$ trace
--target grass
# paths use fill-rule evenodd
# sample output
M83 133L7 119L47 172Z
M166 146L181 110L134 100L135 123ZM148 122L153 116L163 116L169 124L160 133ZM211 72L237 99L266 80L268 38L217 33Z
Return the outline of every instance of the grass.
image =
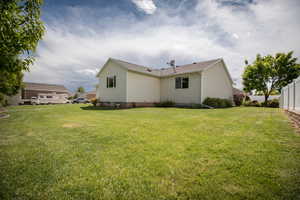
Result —
M112 199L239 199L300 199L300 135L295 132L284 113L277 109L265 108L235 108L211 110L164 108L143 108L120 110L108 110L94 109L85 105L51 105L47 106L21 106L8 108L10 118L0 120L0 199Z

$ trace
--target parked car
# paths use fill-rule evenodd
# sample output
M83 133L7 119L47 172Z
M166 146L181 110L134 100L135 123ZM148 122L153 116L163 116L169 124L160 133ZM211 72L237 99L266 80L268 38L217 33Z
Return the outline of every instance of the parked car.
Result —
M85 98L80 97L75 99L74 98L73 103L89 103L89 100Z

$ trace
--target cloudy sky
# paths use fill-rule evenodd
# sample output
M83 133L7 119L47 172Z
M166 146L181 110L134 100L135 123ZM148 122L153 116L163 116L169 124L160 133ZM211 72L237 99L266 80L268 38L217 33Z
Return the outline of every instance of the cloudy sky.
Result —
M300 0L295 0L44 0L44 5L42 9L42 17L46 27L46 33L43 39L39 44L36 54L36 61L30 72L25 74L25 81L64 84L68 89L73 90L82 85L88 90L92 90L97 82L95 76L107 59L111 57L155 68L165 67L167 62L171 59L175 59L177 65L185 64L223 57L235 82L237 87L241 88L241 77L244 67L244 60L253 61L257 53L264 55L279 52L287 52L293 50L296 57L300 58Z

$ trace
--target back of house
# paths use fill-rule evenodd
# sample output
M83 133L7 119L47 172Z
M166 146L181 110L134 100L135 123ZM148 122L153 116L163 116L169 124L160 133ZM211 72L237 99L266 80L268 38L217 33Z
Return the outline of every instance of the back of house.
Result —
M101 69L97 76L99 79L99 84L97 88L97 99L104 105L116 104L117 103L125 107L140 106L153 106L155 103L167 101L171 101L178 105L182 105L201 104L205 98L209 97L229 99L233 100L233 82L228 71L223 59L216 59L208 61L194 63L186 65L157 69L134 64L119 60L110 58Z

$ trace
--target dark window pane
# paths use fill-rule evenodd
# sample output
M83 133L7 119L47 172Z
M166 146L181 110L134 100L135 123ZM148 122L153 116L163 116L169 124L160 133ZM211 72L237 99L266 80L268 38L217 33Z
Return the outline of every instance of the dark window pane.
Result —
M175 80L175 88L177 89L181 88L181 77L176 77Z
M108 76L106 79L106 84L108 89L109 86L108 79L109 79Z
M189 78L182 78L182 88L189 88Z
M108 88L114 88L115 86L115 77L107 77L108 83Z
M116 76L114 76L114 86L112 87L116 88Z

